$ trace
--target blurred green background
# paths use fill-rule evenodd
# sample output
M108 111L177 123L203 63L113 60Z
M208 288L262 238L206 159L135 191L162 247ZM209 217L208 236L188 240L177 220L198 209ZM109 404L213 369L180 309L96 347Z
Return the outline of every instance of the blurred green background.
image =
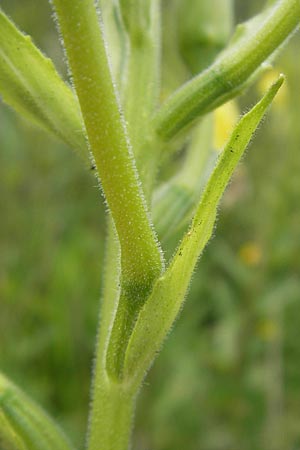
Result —
M134 438L134 449L143 450L267 450L300 449L300 202L300 93L299 34L289 43L276 61L276 69L288 75L285 95L275 103L238 170L222 202L215 234L198 265L185 308L170 337L146 380L137 408L137 422ZM87 420L88 399L101 287L105 225L103 204L93 175L83 168L80 160L68 148L26 123L2 103L0 111L0 368L59 420L79 447L82 443ZM20 27L34 37L34 41L54 60L60 72L67 74L48 2L2 0L1 5ZM256 11L260 2L236 1L236 20L244 19ZM259 97L259 83L239 100L243 111Z

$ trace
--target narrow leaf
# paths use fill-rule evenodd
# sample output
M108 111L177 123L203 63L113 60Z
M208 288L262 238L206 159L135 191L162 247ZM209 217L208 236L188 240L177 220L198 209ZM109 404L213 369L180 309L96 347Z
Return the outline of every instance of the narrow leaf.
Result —
M32 401L18 388L0 373L0 441L8 442L13 450L72 450L73 448L61 430L53 420L37 405ZM10 450L9 446L6 450Z
M27 119L63 140L72 148L78 150L85 160L88 161L88 152L79 105L76 97L71 89L59 76L51 60L43 55L33 43L30 37L23 35L0 9L0 94L4 102L10 106Z
M281 75L258 104L239 121L222 153L208 182L189 230L184 237L177 251L165 273L155 284L151 295L141 310L127 348L125 363L125 376L129 379L135 379L138 384L159 350L177 315L183 303L197 260L211 236L215 221L218 204L237 164L266 111L283 82L285 78Z

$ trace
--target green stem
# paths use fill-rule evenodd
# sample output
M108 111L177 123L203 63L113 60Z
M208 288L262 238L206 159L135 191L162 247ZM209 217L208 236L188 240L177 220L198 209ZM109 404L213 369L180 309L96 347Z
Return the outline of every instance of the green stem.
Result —
M98 378L97 392L97 396L94 403L94 413L91 418L90 427L90 431L87 448L89 450L127 450L129 446L135 403L135 394L128 386L111 382L102 371L102 376Z
M126 1L121 3L124 25L128 35L129 47L126 78L126 83L123 91L125 115L140 175L147 195L151 189L153 181L153 172L158 154L157 147L153 145L152 139L153 131L150 119L158 105L160 85L160 0L134 0L130 2Z
M211 64L217 55L226 45L232 32L233 22L233 0L184 0L179 3L178 18L178 32L181 54L187 66L194 76Z
M106 245L105 268L100 313L100 322L97 340L96 355L96 361L94 386L98 386L97 374L105 369L105 355L108 338L114 317L115 310L119 301L120 265L120 248L113 222L111 217L108 218ZM97 389L94 390L93 397L97 397Z
M154 126L161 139L166 140L170 139L199 116L212 110L217 106L236 95L247 80L259 67L285 40L298 26L300 19L300 0L281 0L276 3L274 7L267 11L268 13L260 25L252 32L247 34L247 38L239 40L220 56L212 66L187 83L169 98L154 117Z
M102 434L104 434L107 427L107 423L102 415L103 411L103 397L109 393L104 391L107 381L104 375L106 372L105 365L107 341L109 335L119 294L118 287L120 276L120 249L112 219L109 215L107 226L107 230L105 262L105 272L103 282L104 283L101 302L100 319L96 347L96 351L95 364L92 385L91 400L91 406L89 414L89 427L88 434L90 442L96 442ZM104 385L102 380L106 380Z
M159 276L162 266L161 255L150 224L126 134L125 124L122 120L116 94L111 75L103 37L99 24L97 14L93 0L53 0L75 86L94 159L98 170L105 196L113 218L120 244L121 254L121 292L130 293L127 297L131 302L128 306L131 315L138 302L134 302L137 286L143 294L149 290L154 280ZM115 306L115 300L109 291L107 298L113 301L113 305L106 302L103 306L103 327L100 333L100 341L97 353L93 406L90 421L89 450L124 450L128 445L135 394L123 384L113 382L107 375L105 363L106 349L110 331L110 324ZM117 251L113 249L115 256ZM122 346L121 340L118 344Z
M107 57L104 41L99 24L99 20L93 0L53 0L69 63L87 132L88 138L98 171L105 196L113 218L119 238L122 254L122 279L127 284L145 283L147 285L151 284L161 271L161 256L147 213L145 203L134 164L129 143L126 137L126 130L121 115Z

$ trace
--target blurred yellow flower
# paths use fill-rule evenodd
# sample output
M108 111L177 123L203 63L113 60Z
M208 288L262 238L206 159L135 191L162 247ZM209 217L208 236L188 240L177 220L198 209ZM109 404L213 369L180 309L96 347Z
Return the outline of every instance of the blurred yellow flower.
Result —
M271 341L277 338L279 333L279 329L278 324L274 321L269 319L265 319L259 323L256 329L257 335L262 339L266 341Z
M214 115L215 126L214 133L214 148L217 150L221 150L229 137L230 134L239 117L239 111L238 106L236 101L231 100L215 110Z
M229 137L231 132L239 117L240 113L237 102L234 99L217 108L214 112L214 120L215 124L214 133L214 148L218 151L222 150L223 147ZM264 73L258 82L256 88L260 96L264 95L270 86L278 77L280 73L274 69L270 69ZM273 99L273 104L278 107L282 107L287 105L289 92L286 81Z
M240 248L238 254L239 252L239 257L242 262L246 265L251 266L256 266L261 262L262 258L262 251L260 247L257 243L253 242L248 242L243 245Z

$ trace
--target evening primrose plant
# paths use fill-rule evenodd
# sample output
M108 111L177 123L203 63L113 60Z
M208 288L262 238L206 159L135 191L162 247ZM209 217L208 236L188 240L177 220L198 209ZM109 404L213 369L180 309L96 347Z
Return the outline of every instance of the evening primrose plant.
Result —
M261 100L239 120L221 153L212 150L213 119L212 111L240 94L269 66L276 52L298 27L300 19L300 0L270 0L259 14L241 25L232 33L233 9L232 0L179 0L167 5L157 0L112 0L95 2L91 0L51 0L72 81L72 87L60 77L51 61L36 48L29 36L23 35L0 8L0 91L3 101L29 120L66 143L82 157L83 163L96 174L107 208L107 243L99 331L97 337L86 448L90 450L125 450L129 447L136 399L146 374L170 331L183 305L196 264L214 230L218 205L235 169L252 137L285 79L281 74L270 85ZM0 375L0 449L5 450L69 450L79 447L70 443L58 425L11 382L4 375ZM169 25L176 16L181 18L170 32L162 27L162 15Z

